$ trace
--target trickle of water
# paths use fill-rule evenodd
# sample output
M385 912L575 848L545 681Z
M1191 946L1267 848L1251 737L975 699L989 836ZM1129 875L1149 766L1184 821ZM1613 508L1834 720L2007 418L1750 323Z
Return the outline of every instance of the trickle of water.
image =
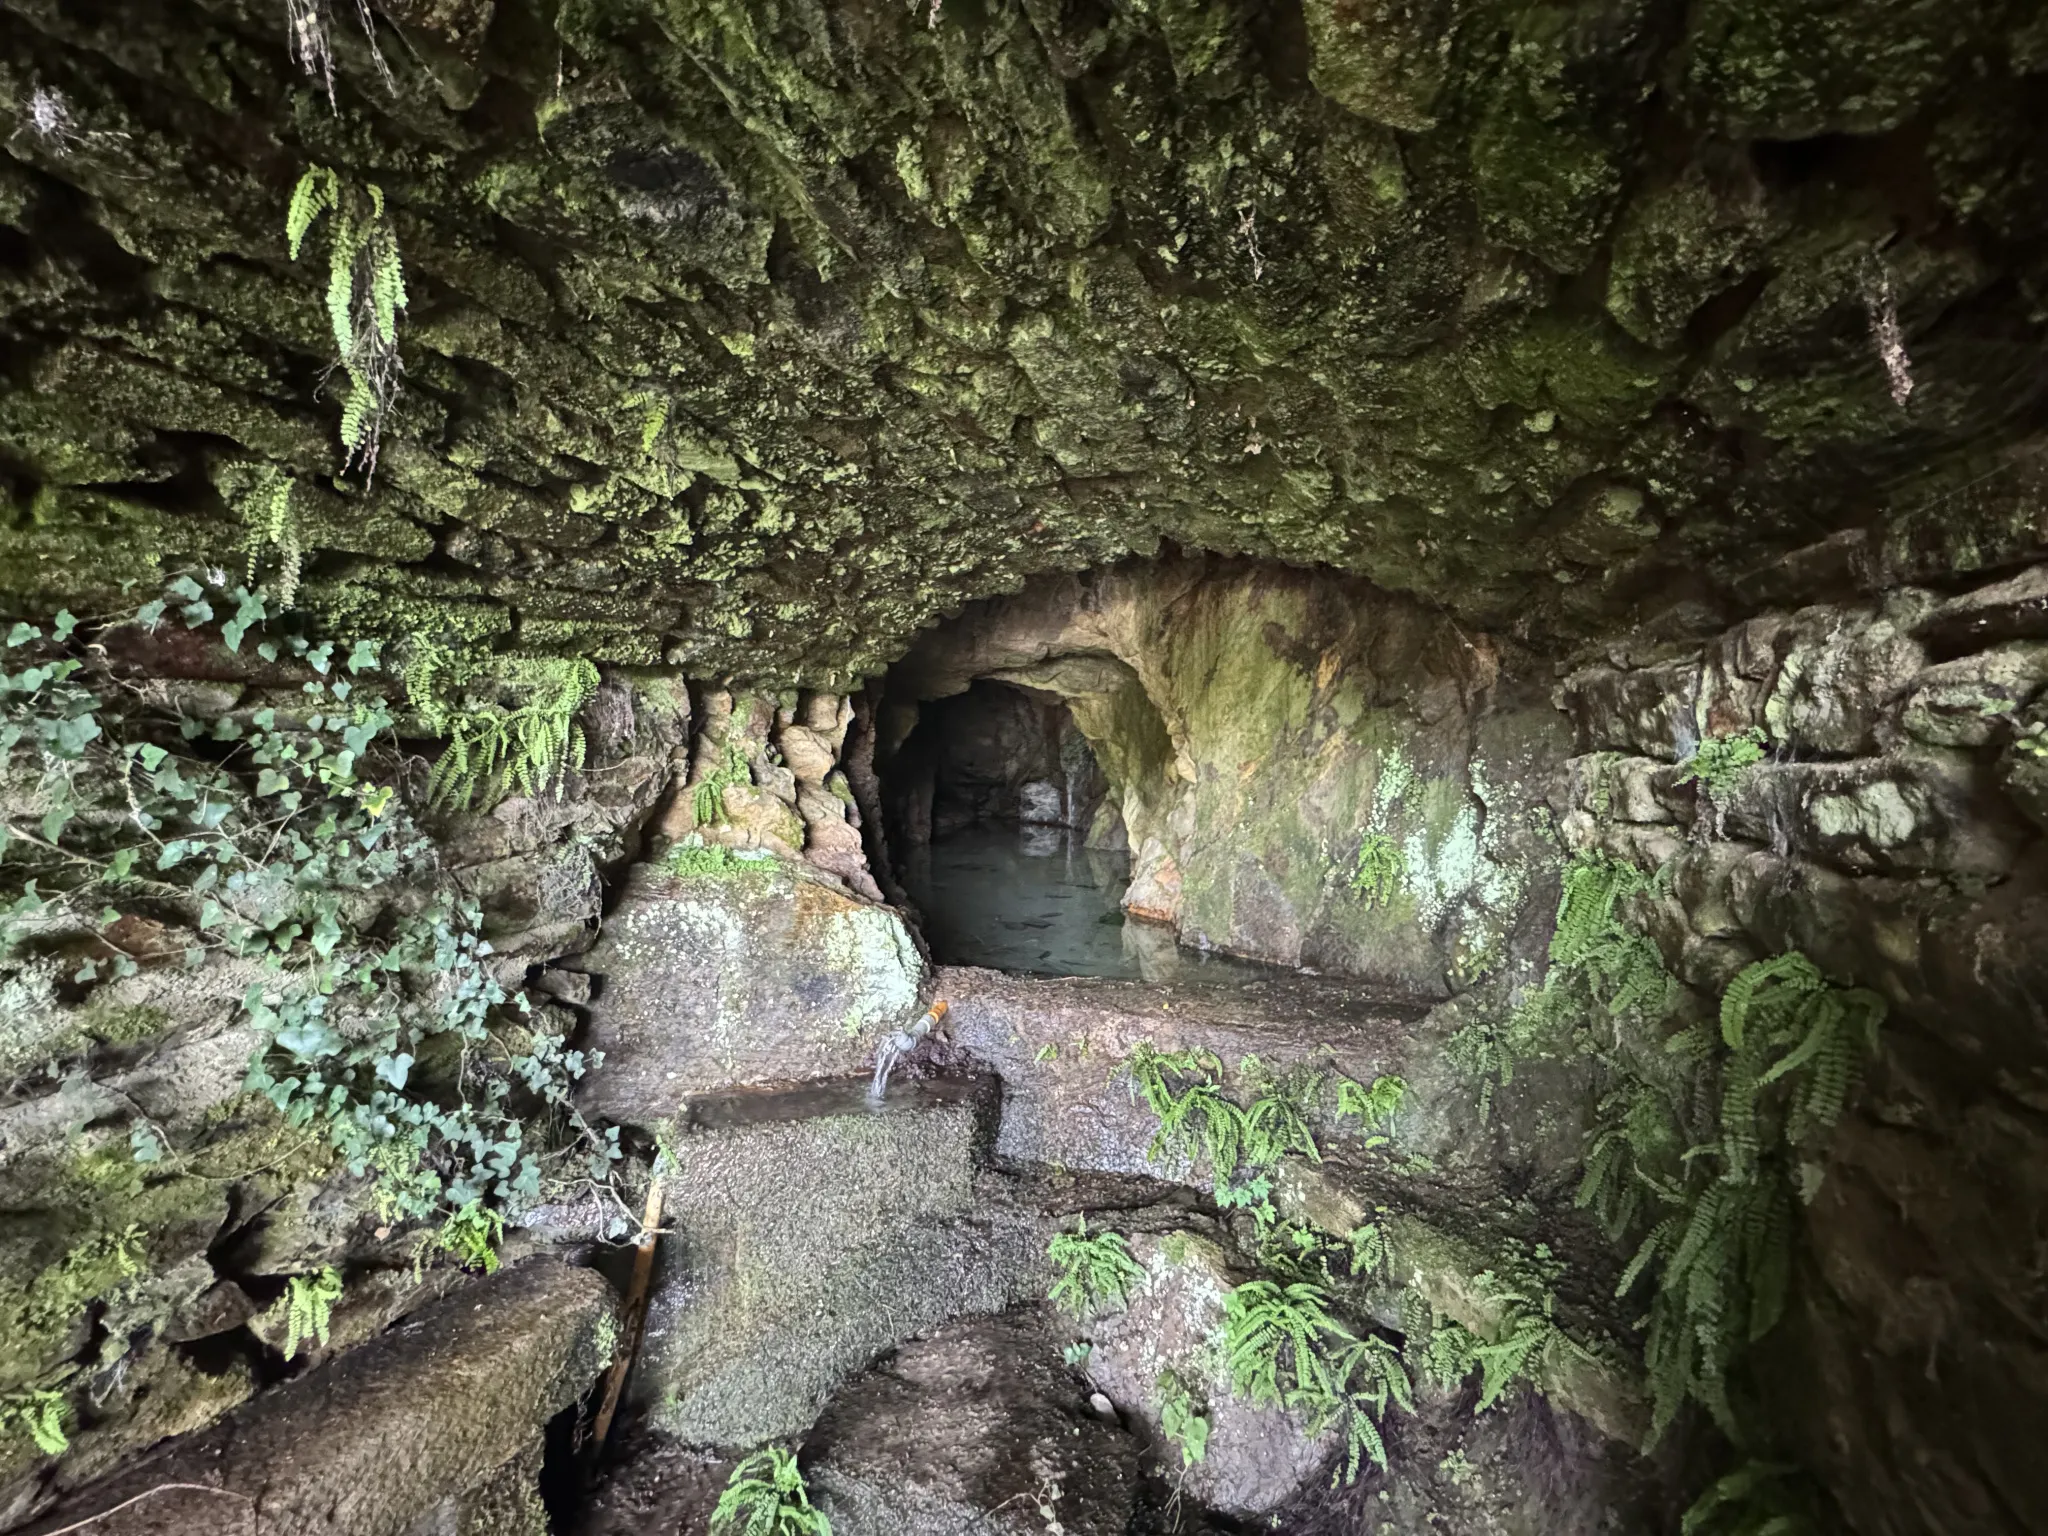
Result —
M896 1065L915 1048L919 1041L927 1037L949 1010L948 1001L940 999L908 1030L896 1031L884 1037L877 1049L875 1072L869 1091L870 1101L878 1103L884 1099L889 1078Z

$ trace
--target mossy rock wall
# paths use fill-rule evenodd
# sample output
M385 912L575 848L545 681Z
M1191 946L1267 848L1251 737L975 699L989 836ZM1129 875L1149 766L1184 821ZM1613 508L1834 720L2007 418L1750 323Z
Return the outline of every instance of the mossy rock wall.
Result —
M1338 567L1439 602L1462 623L1581 634L1672 585L1712 593L1816 534L1932 515L1949 559L2038 533L2010 449L2038 419L2044 195L2038 21L2024 4L1725 0L1704 7L1488 0L1062 8L1025 0L919 6L490 0L378 7L387 87L350 12L332 21L336 89L296 74L269 0L180 0L144 9L15 0L0 11L5 389L0 391L0 598L10 607L97 603L166 566L278 562L247 496L260 468L288 470L305 597L347 630L439 634L745 677L843 687L952 605L1173 542ZM399 341L406 372L374 478L343 473L320 232L294 263L283 232L293 185L311 163L382 190L409 284Z

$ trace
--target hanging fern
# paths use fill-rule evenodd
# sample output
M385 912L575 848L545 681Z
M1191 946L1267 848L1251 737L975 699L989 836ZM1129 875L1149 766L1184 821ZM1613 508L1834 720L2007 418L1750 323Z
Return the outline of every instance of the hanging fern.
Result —
M287 1337L283 1352L286 1361L294 1358L302 1342L313 1339L324 1348L329 1342L329 1330L332 1307L343 1291L342 1279L337 1269L330 1265L311 1275L294 1275L288 1281L286 1302L287 1320Z
M402 367L397 344L397 314L409 303L396 236L388 219L383 190L373 183L354 188L326 166L309 166L296 185L287 211L286 230L289 255L298 261L306 238L322 217L328 218L329 244L325 305L335 349L335 363L349 382L339 431L345 452L343 469L360 468L367 477L373 474L384 421L396 401Z
M1772 1329L1781 1318L1789 1285L1792 1236L1792 1201L1787 1179L1781 1176L1738 1182L1719 1177L1698 1182L1646 1236L1617 1285L1617 1295L1626 1295L1647 1272L1656 1271L1656 1288L1651 1302L1645 1357L1653 1407L1647 1445L1660 1440L1688 1396L1702 1403L1732 1438L1739 1428L1727 1395L1727 1371L1740 1351Z
M1863 1057L1874 1053L1886 1008L1882 998L1867 989L1835 987L1803 954L1793 951L1753 964L1735 977L1723 999L1720 1014L1722 1040L1730 1053L1723 1069L1721 1120L1724 1151L1731 1179L1751 1176L1761 1145L1758 1111L1760 1097L1770 1085L1785 1082L1782 1133L1787 1146L1807 1149L1835 1125L1859 1074Z
M426 730L447 742L429 775L428 794L437 805L485 809L511 794L538 795L556 790L567 772L583 767L587 746L577 715L601 682L595 666L585 659L459 654L433 642L415 638L404 676L408 696Z
M1591 1208L1609 1238L1618 1240L1636 1228L1649 1199L1675 1172L1683 1140L1675 1118L1658 1091L1632 1076L1601 1100L1597 1128L1587 1148L1584 1169L1574 1202L1581 1209Z
M244 546L247 552L244 582L255 587L266 550L276 550L276 566L267 587L280 605L290 606L297 593L303 560L301 534L291 505L295 481L287 472L272 464L259 469L253 487L236 502L245 523Z
M1386 833L1374 831L1364 834L1349 882L1351 890L1362 896L1369 905L1386 906L1399 892L1406 877L1406 860L1401 848Z

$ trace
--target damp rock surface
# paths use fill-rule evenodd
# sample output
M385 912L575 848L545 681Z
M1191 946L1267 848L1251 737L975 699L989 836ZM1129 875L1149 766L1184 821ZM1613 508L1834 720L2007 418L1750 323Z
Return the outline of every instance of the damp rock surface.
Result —
M898 1349L836 1396L812 1433L810 1476L836 1533L857 1536L1033 1536L1054 1528L1079 1536L1119 1536L1128 1529L1137 1477L1138 1442L1090 1408L1084 1384L1060 1362L1060 1335L1039 1307L957 1323Z
M709 874L672 876L645 866L632 871L597 945L579 963L594 978L591 1039L606 1061L584 1089L588 1108L611 1119L647 1124L674 1112L683 1095L721 1086L850 1074L872 1066L879 1039L917 1017L923 962L899 914L796 874L783 860L734 858Z
M767 1095L728 1099L680 1137L680 1168L669 1201L647 1339L634 1385L655 1429L684 1442L743 1448L803 1431L838 1384L896 1341L963 1315L994 1312L1044 1292L1044 1238L1036 1214L1006 1199L1002 1185L983 1176L985 1104L981 1095L899 1080L881 1104L872 1103L864 1078L799 1094L787 1119Z
M534 1487L540 1438L548 1420L582 1394L610 1357L615 1297L596 1273L543 1260L503 1271L450 1297L327 1367L299 1377L205 1431L168 1442L130 1468L73 1494L28 1529L55 1530L86 1518L109 1533L332 1532L336 1536L399 1536L430 1511L445 1507L460 1529L529 1534L544 1528Z

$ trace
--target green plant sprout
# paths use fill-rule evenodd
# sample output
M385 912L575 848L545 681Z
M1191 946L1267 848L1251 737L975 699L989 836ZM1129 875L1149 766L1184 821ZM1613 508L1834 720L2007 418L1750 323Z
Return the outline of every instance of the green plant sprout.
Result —
M341 1275L335 1267L328 1266L310 1275L295 1275L289 1278L286 1298L287 1337L283 1352L285 1360L294 1359L302 1342L311 1339L323 1348L329 1343L332 1306L344 1292Z
M804 1479L793 1455L779 1447L770 1447L747 1456L734 1469L713 1510L709 1525L712 1536L831 1536L831 1523L825 1514L812 1506Z
M1349 881L1350 889L1364 898L1370 906L1386 906L1401 889L1406 875L1406 860L1402 849L1386 833L1374 831L1364 834Z
M32 1388L0 1397L0 1437L15 1434L25 1435L40 1453L47 1456L58 1456L68 1451L70 1443L63 1425L68 1409L64 1396L56 1390Z
M1710 796L1719 797L1732 787L1748 769L1763 759L1765 736L1760 728L1753 727L1741 732L1705 737L1679 766L1675 778L1678 783L1697 782L1704 786Z
M461 1268L489 1275L497 1272L501 1262L498 1250L503 1240L505 1221L501 1213L473 1200L449 1215L433 1238L434 1246L454 1259Z
M1163 1369L1155 1379L1161 1402L1160 1417L1161 1432L1180 1454L1183 1466L1191 1466L1205 1459L1211 1427L1210 1419L1183 1378L1172 1369Z
M1365 1134L1365 1144L1369 1149L1389 1144L1394 1121L1406 1096L1407 1086L1402 1077L1384 1074L1375 1077L1370 1089L1346 1077L1338 1077L1336 1085L1337 1092L1336 1119L1355 1118Z
M1056 1233L1048 1247L1048 1256L1058 1272L1048 1298L1064 1311L1078 1318L1112 1304L1121 1306L1145 1272L1133 1257L1125 1238L1112 1231L1090 1235L1084 1216L1073 1233Z

